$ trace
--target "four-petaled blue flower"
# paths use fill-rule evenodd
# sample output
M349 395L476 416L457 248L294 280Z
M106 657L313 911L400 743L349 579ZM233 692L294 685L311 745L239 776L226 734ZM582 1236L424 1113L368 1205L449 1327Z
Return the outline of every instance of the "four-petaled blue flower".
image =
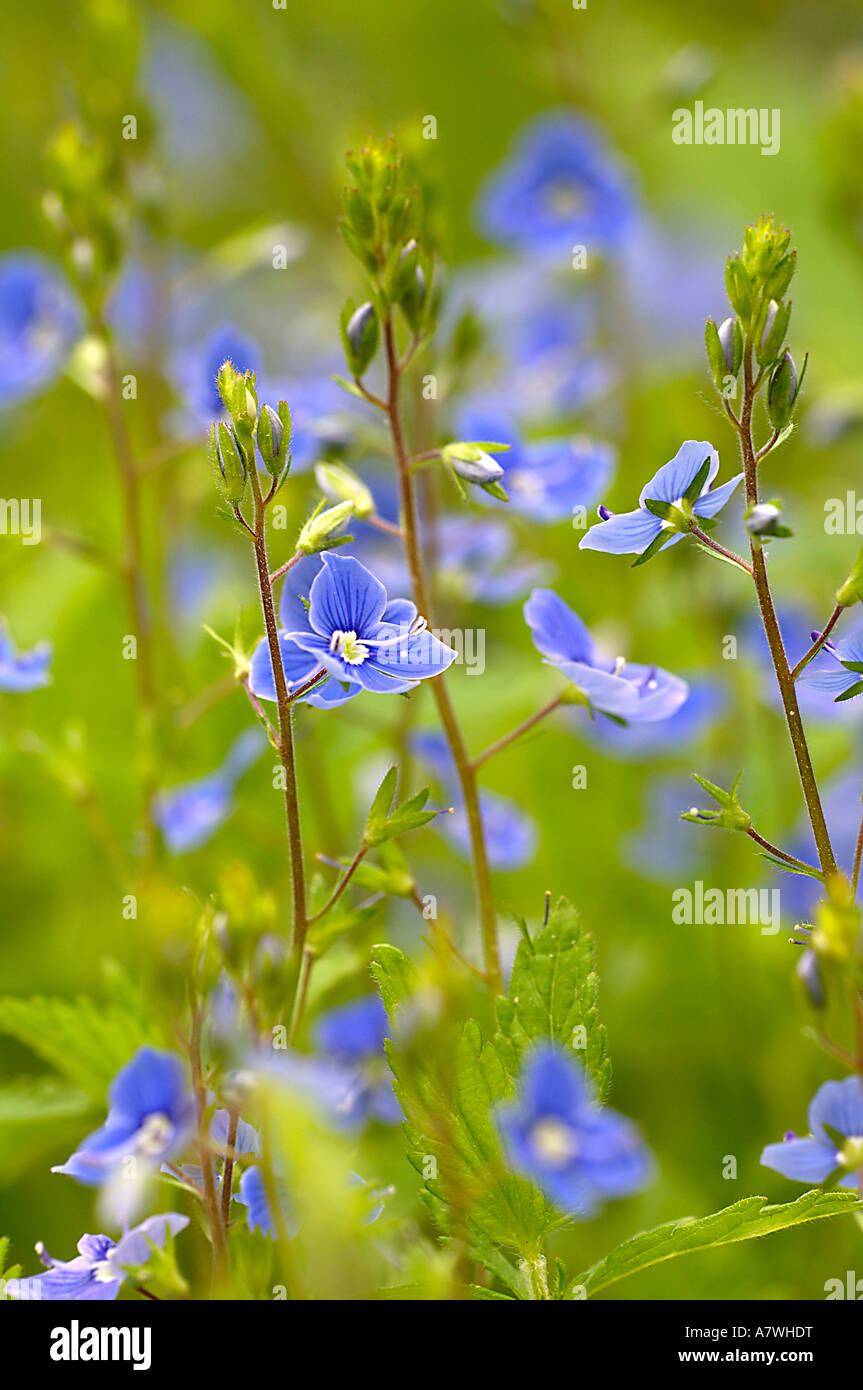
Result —
M598 508L602 519L582 537L579 547L617 554L630 553L642 555L651 547L664 549L682 539L686 533L690 521L697 525L699 519L712 520L730 499L743 477L742 472L712 491L711 484L720 467L717 451L707 442L689 440L684 442L673 459L659 469L641 491L638 510L615 514L604 507ZM673 508L673 516L662 516L651 510L652 503L663 513ZM665 533L668 538L661 544L656 544Z
M67 1174L88 1185L97 1186L112 1182L120 1173L126 1160L136 1159L139 1167L153 1170L185 1147L194 1126L195 1106L187 1087L183 1064L175 1054L143 1046L116 1076L109 1090L109 1111L105 1124L87 1137L64 1164L52 1168L53 1172Z
M571 256L574 245L586 245L591 251L618 248L633 228L636 216L636 202L629 179L588 121L566 114L555 113L530 124L521 134L511 155L486 183L479 200L479 218L482 229L491 239L548 257Z
M5 625L0 619L0 691L16 693L28 692L48 685L51 680L49 669L52 657L52 646L44 641L26 653L18 653Z
M597 1105L591 1087L577 1058L552 1045L543 1043L528 1059L516 1101L498 1107L497 1122L513 1169L536 1182L554 1205L584 1220L596 1214L604 1201L624 1197L642 1189L651 1175L651 1158L635 1125L615 1111Z
M844 1170L844 1175L838 1181L838 1186L857 1188L863 1172L863 1081L856 1075L839 1082L833 1081L824 1083L815 1094L808 1111L809 1137L799 1138L790 1132L782 1142L766 1145L761 1156L761 1163L790 1179L810 1184L822 1184L838 1170Z
M629 721L652 721L664 719L674 714L688 697L688 687L685 681L660 668L601 656L583 622L565 602L550 589L534 590L524 607L525 618L531 629L534 643L548 664L556 666L578 689L591 709Z
M23 400L49 384L60 372L67 353L80 326L80 313L66 286L50 265L28 252L15 252L0 259L0 407Z
M154 802L153 813L155 822L161 830L168 849L175 854L184 854L196 849L206 843L231 814L235 787L242 775L259 756L266 744L262 730L256 727L246 731L236 740L223 764L207 777L160 792Z
M377 693L402 693L415 687L420 680L440 675L457 656L427 629L414 604L407 599L388 600L384 585L354 557L329 554L304 558L287 574L280 602L280 644L286 678L292 687L300 686L321 668L329 678L308 697L309 702L324 707L342 703L364 689ZM250 664L250 688L261 699L275 699L275 686L268 644L264 641L257 647Z
M149 1218L124 1234L118 1242L103 1234L82 1236L77 1245L79 1254L69 1262L54 1260L40 1243L35 1249L48 1270L40 1275L7 1280L5 1284L5 1295L17 1300L74 1301L110 1301L116 1299L129 1269L136 1269L148 1262L154 1247L163 1247L169 1235L176 1235L190 1223L188 1217L175 1213L167 1213Z
M820 665L820 654L816 660L819 664L808 667L801 673L799 680L814 689L833 694L836 702L842 702L863 693L863 627L836 642L827 641L821 651L834 661ZM812 641L816 640L820 634L812 633Z

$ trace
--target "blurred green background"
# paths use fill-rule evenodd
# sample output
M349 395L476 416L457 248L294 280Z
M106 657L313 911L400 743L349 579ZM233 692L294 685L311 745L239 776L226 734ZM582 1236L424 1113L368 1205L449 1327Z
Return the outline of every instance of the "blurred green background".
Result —
M4 0L0 124L4 248L55 252L40 212L44 146L59 123L88 109L139 112L157 182L142 191L154 211L141 253L158 259L159 237L191 267L247 229L289 223L298 252L284 277L248 269L224 277L224 319L242 322L264 304L271 377L314 327L336 349L339 300L360 288L336 231L342 154L368 130L397 133L427 163L443 260L454 273L499 255L479 234L471 209L478 189L529 116L563 106L590 114L633 173L650 214L715 263L713 314L724 317L721 262L760 211L775 211L799 249L791 344L811 354L804 427L773 459L766 495L781 494L796 537L770 558L774 586L816 628L855 553L855 540L824 534L824 502L860 485L859 364L863 357L863 226L858 219L863 16L857 3L729 3L714 10L683 5L530 0L307 6L217 0L135 6L141 51L125 68L97 39L113 6L47 3L23 9ZM560 1239L575 1270L636 1229L686 1214L702 1215L754 1191L787 1201L798 1189L758 1165L762 1145L803 1124L807 1100L835 1068L806 1038L787 931L673 925L670 891L699 877L716 887L774 883L747 843L689 826L693 866L647 877L631 852L631 836L647 827L664 835L648 797L656 778L698 770L721 783L744 766L746 801L763 833L785 844L799 823L800 801L784 726L751 654L723 661L723 637L744 637L753 609L740 577L684 546L635 575L625 560L580 553L568 524L540 529L515 521L520 546L557 566L555 586L613 649L717 685L723 704L693 743L640 759L608 755L578 717L560 716L488 766L482 784L518 801L540 826L539 851L529 869L496 877L500 907L539 920L545 889L571 897L598 941L602 1006L615 1067L614 1105L638 1121L659 1161L655 1185ZM54 684L27 696L0 695L0 992L111 996L100 962L112 956L134 974L153 922L125 922L102 831L128 847L138 805L133 674L119 653L128 622L119 584L48 536L39 547L0 537L0 607L22 649L47 636L55 645ZM210 772L249 718L238 693L187 722L188 704L226 670L200 621L230 635L239 605L254 613L253 575L243 545L216 520L204 450L191 449L158 471L146 485L147 560L156 591L159 682L171 785ZM622 461L609 503L620 510L684 438L710 439L733 472L733 437L710 401L697 321L671 364L665 353L661 279L648 262L641 273L660 299L651 334L629 338L625 295L607 348L623 375L599 418L576 422L616 441ZM119 547L122 522L114 464L98 405L67 378L0 416L0 496L41 496L44 526ZM860 1230L838 1221L669 1264L617 1286L614 1298L822 1298L824 1282L861 1266ZM308 841L334 854L352 847L367 785L391 743L395 710L368 697L335 715L305 710L299 728ZM81 1135L80 1121L12 1127L0 1120L0 1227L23 1260L37 1238L62 1255L91 1224L91 1194L48 1171ZM558 687L532 647L518 604L479 609L448 596L442 616L449 625L485 627L488 665L482 680L454 672L453 693L475 750L525 718ZM203 850L165 865L168 875L206 897L225 863L240 859L282 899L287 885L278 806L266 757L241 782L236 813ZM707 104L780 108L782 152L768 159L755 148L680 148L671 142L671 110L701 97ZM466 949L473 949L469 871L431 834L410 847L420 883L440 895ZM209 97L185 89L191 155L178 158L157 119L160 68L175 51L199 75ZM823 781L855 768L861 747L855 719L815 719L811 743ZM168 564L181 547L214 557L202 611L177 611ZM167 393L156 367L145 372L132 428L140 449L158 448ZM392 1138L377 1157L407 1211L416 1186ZM0 1079L39 1070L32 1053L1 1039ZM423 952L418 919L391 909L388 931L415 953ZM430 696L419 692L417 723L434 724ZM438 140L419 140L424 115L437 116ZM587 789L571 788L573 766L587 767ZM737 1179L722 1177L727 1155L737 1157Z

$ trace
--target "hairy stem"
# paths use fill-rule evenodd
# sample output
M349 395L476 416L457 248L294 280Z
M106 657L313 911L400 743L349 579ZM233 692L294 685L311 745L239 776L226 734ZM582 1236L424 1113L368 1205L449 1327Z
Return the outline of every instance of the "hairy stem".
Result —
M782 702L803 793L816 845L822 872L832 874L837 868L799 708L794 682L785 651L768 578L763 548L753 536L750 541L753 576L758 603ZM751 340L747 339L744 355L744 397L739 430L747 503L754 506L758 501L757 459L752 436L752 415L757 386L753 379L753 352Z
M292 888L292 919L291 942L292 968L288 999L288 1022L293 1011L302 963L307 927L306 887L293 734L291 702L283 667L267 552L265 529L265 507L256 465L253 459L249 469L254 503L254 547L261 604L274 677L278 715L279 757L284 773L284 793Z
M550 702L518 726L489 746L473 760L472 766L475 771L488 760L508 746L516 740L563 704L563 696L559 695Z
M487 982L493 997L502 991L493 890L480 810L476 777L460 726L451 701L445 678L441 676L429 682L457 772L465 805L471 842L475 882ZM408 452L405 443L401 420L399 393L401 370L397 359L392 321L389 315L384 325L388 378L387 412L399 477L404 543L417 607L431 625L432 620L419 538L416 502Z

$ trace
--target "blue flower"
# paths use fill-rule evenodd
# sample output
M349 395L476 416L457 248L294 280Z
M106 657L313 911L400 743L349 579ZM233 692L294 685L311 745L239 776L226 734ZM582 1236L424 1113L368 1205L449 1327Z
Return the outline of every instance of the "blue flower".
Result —
M177 355L175 374L189 407L200 422L208 425L213 419L222 417L224 408L217 384L217 374L226 360L230 360L238 372L257 371L260 365L261 351L257 344L233 325L223 324L213 331L203 344L196 343L181 350Z
M145 1169L154 1169L185 1147L194 1126L195 1108L193 1099L187 1088L183 1065L175 1054L143 1046L116 1076L109 1091L109 1110L105 1124L86 1138L65 1164L53 1167L52 1172L68 1174L86 1185L99 1186L112 1182L119 1174L127 1160L134 1159Z
M236 740L222 765L206 777L160 792L154 801L153 815L168 848L174 854L189 853L205 844L230 815L233 809L233 796L237 781L260 755L267 743L262 731L256 727L247 730Z
M790 1179L809 1184L822 1184L838 1169L845 1169L845 1175L839 1179L838 1186L857 1188L863 1168L863 1081L856 1075L839 1082L827 1082L820 1087L809 1106L808 1114L809 1136L801 1139L790 1132L783 1142L766 1145L761 1156L761 1163Z
M531 863L535 857L538 841L537 825L515 801L493 792L481 791L479 795L480 812L489 864L496 871L516 871ZM452 806L452 813L438 816L432 825L461 855L469 859L472 853L470 828L455 767L445 739L437 733L416 734L411 745L433 771L447 800Z
M637 207L629 180L588 121L566 114L552 113L530 124L521 134L511 155L490 177L480 195L478 209L481 228L491 239L549 257L570 255L574 245L585 245L593 251L618 248L633 227Z
M70 347L80 327L80 314L65 284L49 264L29 252L14 252L0 259L0 406L13 404L30 396L46 386L58 376Z
M266 1189L263 1173L258 1165L252 1165L244 1170L241 1176L236 1200L247 1208L247 1221L248 1229L253 1232L257 1229L272 1239L276 1239L276 1228Z
M503 482L509 497L509 506L532 520L549 524L571 518L577 507L591 508L611 483L616 465L616 452L611 445L578 437L551 437L527 442L521 440L512 415L493 406L477 402L466 407L459 415L458 430L461 437L470 440L497 440L510 444L510 450L502 459L505 471Z
M524 607L525 618L531 629L534 644L543 655L547 664L555 665L577 688L591 709L629 721L653 721L667 718L675 713L689 696L687 683L661 668L604 657L597 653L593 640L584 624L571 608L550 589L534 590Z
M591 1087L577 1058L545 1043L533 1052L522 1076L517 1101L498 1107L497 1121L512 1167L537 1183L556 1206L583 1219L594 1216L605 1200L620 1198L641 1190L651 1175L651 1158L634 1124L616 1112L597 1105Z
M19 654L4 623L0 620L0 691L19 693L28 692L48 685L51 680L49 668L53 653L50 643L42 642L28 652Z
M427 630L413 603L406 599L388 600L385 586L354 557L327 554L303 559L287 574L280 602L280 643L286 678L292 686L300 685L321 668L328 674L325 684L314 691L308 702L324 707L340 703L364 690L387 694L402 693L415 687L420 680L440 675L457 655ZM260 643L250 663L250 686L258 698L275 699L275 688L268 644ZM308 609L302 600L307 593Z
M710 727L725 703L722 694L714 683L697 678L686 682L688 687L688 696L676 712L661 721L632 723L624 726L612 720L592 721L589 730L590 738L602 745L605 752L612 756L630 760L650 759L664 754L683 753Z
M5 1281L5 1294L15 1300L75 1301L110 1301L116 1299L129 1269L137 1269L149 1260L154 1245L161 1248L169 1237L177 1234L189 1224L189 1218L175 1213L167 1213L149 1218L124 1234L118 1242L105 1235L83 1235L77 1245L79 1255L68 1262L54 1260L40 1244L35 1248L47 1270L44 1274Z
M827 661L822 661L821 652L810 667L805 668L798 680L813 689L832 694L835 702L843 702L863 693L863 628L859 628L835 643L827 641L822 649ZM819 633L811 633L813 642L818 639ZM834 664L839 662L839 670Z
M667 531L668 539L656 549L665 549L685 536L690 513L695 521L714 518L730 499L743 477L742 472L711 492L711 484L719 469L718 453L709 443L690 440L684 442L673 459L661 467L641 491L638 510L615 514L602 506L599 510L602 520L591 528L580 541L580 548L618 554L631 553L642 555ZM675 508L677 515L671 520L656 515L650 508L650 502ZM689 496L705 464L708 469L696 497Z
M379 996L371 995L328 1011L318 1020L315 1032L315 1042L322 1053L343 1068L348 1085L341 1113L355 1122L376 1119L384 1123L400 1123L403 1117L394 1093L384 1050L384 1042L389 1030L387 1015Z

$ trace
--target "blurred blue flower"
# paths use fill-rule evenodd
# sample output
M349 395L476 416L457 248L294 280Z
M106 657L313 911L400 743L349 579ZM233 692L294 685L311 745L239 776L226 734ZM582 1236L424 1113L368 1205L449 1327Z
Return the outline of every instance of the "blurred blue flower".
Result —
M286 677L291 684L300 684L322 667L329 678L310 703L340 703L363 690L394 695L414 688L421 680L440 675L457 655L429 632L411 600L388 600L385 587L357 558L329 553L322 556L309 585L312 567L302 560L286 576L280 603L280 621L286 629L279 636ZM268 645L262 641L253 655L250 668L250 687L259 698L274 699L275 687ZM305 591L308 595L308 610L301 600Z
M761 1163L790 1179L808 1184L822 1184L840 1167L848 1170L838 1181L838 1186L853 1188L858 1187L863 1166L863 1081L855 1074L839 1082L833 1081L824 1083L815 1094L808 1111L809 1137L799 1138L790 1132L782 1142L766 1145L761 1156ZM837 1144L837 1136L846 1141L840 1149ZM825 1126L836 1133L832 1138Z
M320 1017L315 1027L315 1042L320 1051L343 1069L346 1078L352 1078L346 1093L348 1105L346 1113L354 1123L376 1118L383 1123L400 1123L403 1117L392 1087L392 1079L385 1056L384 1043L389 1031L387 1015L379 996L371 995L328 1011Z
M612 720L591 721L587 732L590 739L600 744L609 755L629 760L648 759L675 753L684 753L709 728L726 703L723 695L716 684L696 677L686 681L689 693L682 705L670 717L658 721L636 722L622 725Z
M116 1076L109 1090L109 1111L105 1124L86 1138L65 1164L53 1167L52 1172L70 1175L86 1185L99 1186L115 1180L127 1159L136 1159L139 1167L153 1170L184 1148L192 1132L195 1118L194 1100L188 1090L182 1061L174 1054L145 1046L140 1048Z
M576 507L591 509L612 482L616 464L616 451L611 445L585 438L556 437L529 441L521 440L513 415L478 398L466 404L458 414L458 434L466 440L493 440L510 444L510 451L501 457L505 472L503 483L509 497L509 507L535 521L551 523L572 518Z
M747 654L757 665L760 678L759 694L764 703L781 712L782 706L769 647L760 618L753 616L744 626L741 642L745 646ZM802 676L797 681L798 701L802 715L808 720L834 725L839 721L850 721L855 718L856 708L851 701L835 702L835 692L820 688L815 683L804 682ZM810 616L797 607L780 609L777 614L785 651L792 666L805 654L812 645ZM811 663L816 671L833 665L830 656L819 656Z
M863 692L863 627L858 629L834 643L828 639L817 658L800 674L799 682L815 689L826 692L833 696L834 702L843 702ZM815 631L811 635L813 642L821 635Z
M523 129L510 156L488 179L477 202L480 228L489 238L545 257L569 256L574 245L585 245L592 252L618 249L635 225L637 206L630 180L595 130L586 120L567 113L548 113Z
M238 1191L235 1199L247 1208L247 1221L248 1229L253 1232L257 1229L272 1239L276 1238L276 1228L266 1189L263 1173L258 1165L252 1165L244 1170L241 1176Z
M234 792L238 781L260 755L266 746L266 738L262 730L256 726L244 731L234 743L221 766L205 777L158 793L153 806L154 821L159 826L168 849L175 854L185 854L197 849L207 842L232 813Z
M605 506L599 509L602 520L591 528L580 541L580 548L618 554L627 553L641 554L666 530L670 537L660 549L664 549L684 538L684 532L674 530L670 523L651 512L646 503L654 500L679 507L687 491L695 481L704 463L709 461L709 469L700 493L691 506L696 517L714 518L727 503L743 478L742 472L711 492L711 484L719 469L719 459L716 450L707 442L689 440L684 442L673 459L658 470L641 491L638 509L625 513L611 513Z
M689 696L687 683L661 668L604 657L597 653L593 640L583 622L557 594L548 589L536 589L524 606L525 618L531 630L534 643L548 664L556 666L578 689L591 709L629 721L652 721L666 719L675 713Z
M258 371L261 365L261 350L255 342L231 324L221 324L203 342L197 341L183 346L175 355L174 375L188 406L200 424L206 426L223 415L224 409L217 383L218 372L225 361L230 360L237 371Z
M691 803L691 782L688 776L676 775L651 779L647 795L642 827L626 836L621 846L621 856L627 866L652 882L666 883L695 872L703 861L703 848L697 835L692 833L691 826L680 818L681 809Z
M598 1106L580 1061L552 1045L542 1044L528 1058L515 1101L498 1107L497 1121L512 1167L538 1184L554 1205L584 1220L596 1214L604 1201L624 1197L642 1189L651 1177L651 1158L634 1124L613 1110Z
M50 264L27 250L0 256L0 406L9 405L29 397L48 385L59 375L69 350L81 327L80 312L65 283Z
M51 645L44 641L26 653L17 653L16 649L5 623L0 618L0 691L15 693L28 692L48 685L52 681L49 669L53 653Z
M490 866L496 871L516 871L528 865L535 857L538 841L537 825L517 802L493 792L481 791L479 795L480 811ZM411 746L434 774L446 799L453 807L452 813L438 816L431 825L464 857L469 859L472 853L470 828L455 767L445 739L437 733L422 733L414 736Z
M68 1262L54 1260L41 1244L36 1247L37 1253L47 1268L46 1273L25 1278L6 1280L5 1295L15 1300L94 1301L108 1301L116 1299L129 1268L137 1269L148 1261L153 1252L152 1246L163 1247L169 1235L176 1235L189 1224L189 1218L175 1213L167 1213L149 1218L124 1234L118 1242L105 1235L83 1235L77 1245L79 1255Z

